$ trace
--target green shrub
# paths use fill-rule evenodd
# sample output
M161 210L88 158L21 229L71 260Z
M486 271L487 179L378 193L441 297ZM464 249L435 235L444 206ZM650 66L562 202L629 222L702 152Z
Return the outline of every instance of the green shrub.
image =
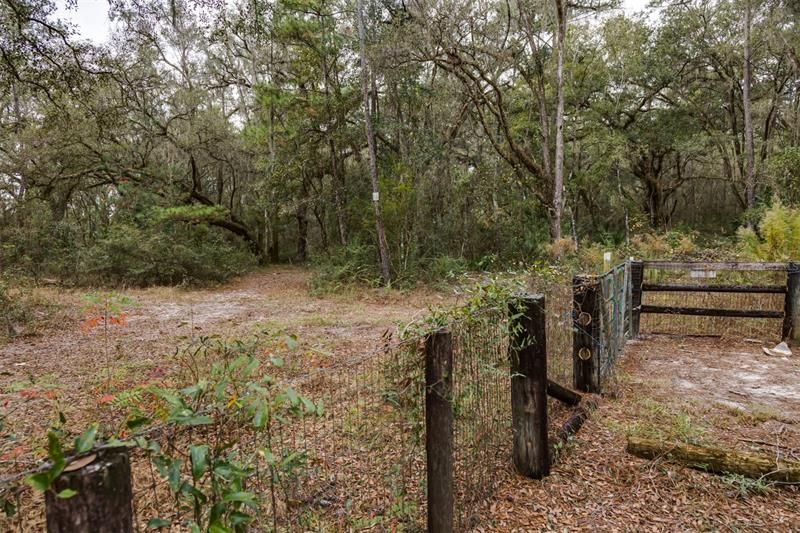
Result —
M739 229L738 236L740 245L745 253L754 258L762 260L785 261L796 259L800 256L800 209L786 207L777 199L770 208L766 210L758 225L759 233L750 228L744 227Z
M340 292L354 286L380 287L382 283L376 248L372 246L359 244L352 244L334 250L327 256L319 256L314 262L314 271L310 284L312 293ZM481 270L493 264L493 257L483 258L479 264L475 265L462 258L441 255L428 258L411 258L406 262L393 270L392 288L402 289L414 287L420 282L429 284L452 283L461 275L471 270Z
M0 342L7 339L13 338L17 333L18 327L28 321L31 317L31 311L29 305L21 295L17 292L13 292L6 281L0 279Z
M78 253L78 275L83 283L94 283L99 282L140 286L159 284L199 283L222 282L244 272L254 264L254 258L242 243L230 239L220 231L203 225L192 225L177 223L161 226L141 228L129 223L117 223L110 226L103 237L90 247Z
M793 147L788 147L770 157L767 169L772 178L772 184L775 193L779 195L782 200L791 203L796 203L800 202L800 147L795 146Z
M491 260L483 261L479 264L473 265L470 262L463 258L447 256L438 256L420 262L415 271L410 272L413 276L427 283L433 284L452 283L465 273L471 270L485 270L492 267ZM413 279L410 275L406 284L413 285Z
M351 244L347 246L335 248L330 255L317 257L314 261L314 273L310 281L310 286L312 293L319 294L329 292L339 292L351 285L365 285L371 287L381 286L382 281L378 267L377 250L372 246L357 244Z

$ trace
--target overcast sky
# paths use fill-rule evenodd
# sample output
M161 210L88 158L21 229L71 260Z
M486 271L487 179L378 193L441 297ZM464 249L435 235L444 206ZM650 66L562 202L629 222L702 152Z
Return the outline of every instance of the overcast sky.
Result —
M76 24L80 33L83 37L99 43L107 40L109 36L108 5L107 0L77 0L77 7L69 10L65 8L65 0L55 0L59 7L58 14L60 18L66 19ZM623 10L632 13L644 9L649 0L623 0Z

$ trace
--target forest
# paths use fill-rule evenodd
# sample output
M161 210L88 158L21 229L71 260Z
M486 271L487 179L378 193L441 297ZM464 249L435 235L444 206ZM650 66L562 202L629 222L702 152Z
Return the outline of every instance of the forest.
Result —
M800 7L793 1L726 0L654 1L641 14L621 10L615 1L349 0L110 0L111 40L101 44L82 38L75 26L60 19L51 0L3 0L0 10L0 269L6 273L82 284L146 285L222 281L259 263L316 263L326 275L379 285L440 277L455 271L492 269L614 248L642 256L697 252L740 254L764 244L780 257L796 254L800 180ZM772 213L772 231L762 230L765 213Z

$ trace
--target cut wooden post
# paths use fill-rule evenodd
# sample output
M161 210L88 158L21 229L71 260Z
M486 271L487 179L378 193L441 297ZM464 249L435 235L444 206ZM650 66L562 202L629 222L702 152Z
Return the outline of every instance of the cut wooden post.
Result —
M637 338L639 334L642 298L642 290L644 271L644 263L633 261L630 263L631 303L631 328L630 333L632 338Z
M451 333L447 331L438 331L427 336L425 346L425 374L426 388L425 401L428 515L427 520L429 533L451 533L453 529L454 505L453 482L453 428L452 389L453 354Z
M128 450L124 448L114 448L98 452L96 459L87 465L74 471L62 473L53 483L52 488L45 493L47 532L52 533L129 533L133 531L131 471ZM76 494L69 498L59 498L55 495L66 489L74 490Z
M576 390L584 392L600 393L599 359L598 355L600 327L599 309L600 299L596 278L585 276L575 276L573 280L573 385Z
M782 338L795 341L800 340L800 263L789 263L787 270L787 283L784 310L784 317L782 334Z
M547 370L546 351L545 298L541 295L529 295L510 301L511 335L509 350L511 365L511 383L513 454L514 465L519 473L529 478L540 479L549 474L550 463L549 456L547 417Z

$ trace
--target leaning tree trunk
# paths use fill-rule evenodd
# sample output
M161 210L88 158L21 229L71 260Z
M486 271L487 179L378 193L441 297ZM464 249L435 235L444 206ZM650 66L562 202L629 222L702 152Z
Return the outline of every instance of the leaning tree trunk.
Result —
M378 240L378 245L382 277L385 284L389 285L391 281L389 250L381 211L378 178L376 142L372 122L369 101L369 79L365 39L365 30L363 18L363 0L357 0L357 18L361 69L363 106L365 115L365 127L369 151L369 165L372 190L372 197ZM378 97L374 93L373 98Z

